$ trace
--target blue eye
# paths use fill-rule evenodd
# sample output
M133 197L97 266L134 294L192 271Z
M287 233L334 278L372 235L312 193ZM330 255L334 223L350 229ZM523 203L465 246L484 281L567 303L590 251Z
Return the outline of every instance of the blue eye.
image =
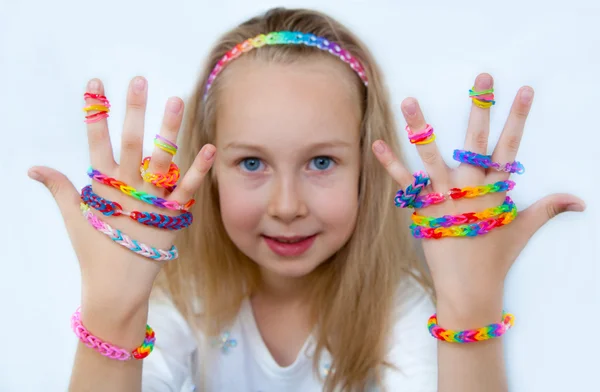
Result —
M326 170L330 167L333 162L331 158L324 156L320 156L322 157L317 157L312 159L311 164L313 164L313 162L317 170L321 171Z
M260 166L261 162L260 159L256 158L245 158L240 162L240 166L241 164L245 170L252 172L256 171Z

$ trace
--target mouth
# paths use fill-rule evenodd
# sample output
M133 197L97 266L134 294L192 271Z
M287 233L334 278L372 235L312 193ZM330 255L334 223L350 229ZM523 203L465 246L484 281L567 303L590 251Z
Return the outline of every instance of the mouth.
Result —
M317 234L309 236L298 236L286 237L284 236L272 237L264 235L262 236L270 249L277 254L284 257L291 257L298 256L306 252L313 244Z

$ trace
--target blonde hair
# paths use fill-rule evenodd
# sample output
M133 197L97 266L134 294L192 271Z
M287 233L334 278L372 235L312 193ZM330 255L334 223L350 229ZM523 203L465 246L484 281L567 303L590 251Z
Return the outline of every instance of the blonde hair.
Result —
M226 70L216 78L205 103L203 99L205 84L212 68L225 53L248 38L274 31L297 31L314 34L336 42L355 56L365 67L369 81L368 88L355 76L363 112L361 127L361 168L359 186L359 208L355 231L345 245L329 260L321 264L311 276L312 284L310 301L315 329L316 350L313 364L317 372L320 355L326 349L332 357L331 369L325 380L325 391L337 389L345 391L363 390L372 382L380 384L386 360L388 341L394 321L394 308L400 281L413 276L427 291L431 290L431 282L412 244L407 227L408 218L405 212L394 207L392 199L398 186L375 158L370 149L376 139L384 139L402 161L394 118L379 69L366 47L347 29L331 17L313 10L275 8L242 24L223 35L211 51L192 96L187 105L185 121L179 140L179 163L182 170L188 169L202 146L215 141L215 120L221 79L226 78ZM217 180L211 171L196 195L197 204L192 209L196 222L178 236L177 245L180 250L180 259L165 266L156 284L166 290L177 308L189 322L210 336L216 335L234 319L244 298L252 294L261 283L257 265L236 247L226 233L220 214ZM314 56L329 55L316 48L299 45L275 45L261 48L242 54L248 57L289 63ZM194 312L194 300L202 304L202 323Z

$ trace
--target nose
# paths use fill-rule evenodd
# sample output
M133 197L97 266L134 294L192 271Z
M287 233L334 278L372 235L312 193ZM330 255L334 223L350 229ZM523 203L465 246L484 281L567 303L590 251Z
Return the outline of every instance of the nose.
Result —
M271 193L268 208L268 213L271 217L279 219L285 222L289 222L301 217L306 216L308 209L303 199L300 187L292 176L287 176L276 179Z

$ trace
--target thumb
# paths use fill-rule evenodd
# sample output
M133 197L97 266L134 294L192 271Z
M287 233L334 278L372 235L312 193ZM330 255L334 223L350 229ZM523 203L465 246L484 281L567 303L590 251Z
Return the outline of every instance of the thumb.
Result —
M29 169L28 174L29 177L45 185L54 198L62 214L65 221L79 213L79 205L81 201L80 196L74 186L66 176L58 171L47 167L37 166Z
M552 194L541 199L523 211L519 213L519 217L514 223L521 225L527 239L534 235L543 225L556 216L564 212L571 211L580 212L585 210L586 206L584 201L574 195L566 194Z

